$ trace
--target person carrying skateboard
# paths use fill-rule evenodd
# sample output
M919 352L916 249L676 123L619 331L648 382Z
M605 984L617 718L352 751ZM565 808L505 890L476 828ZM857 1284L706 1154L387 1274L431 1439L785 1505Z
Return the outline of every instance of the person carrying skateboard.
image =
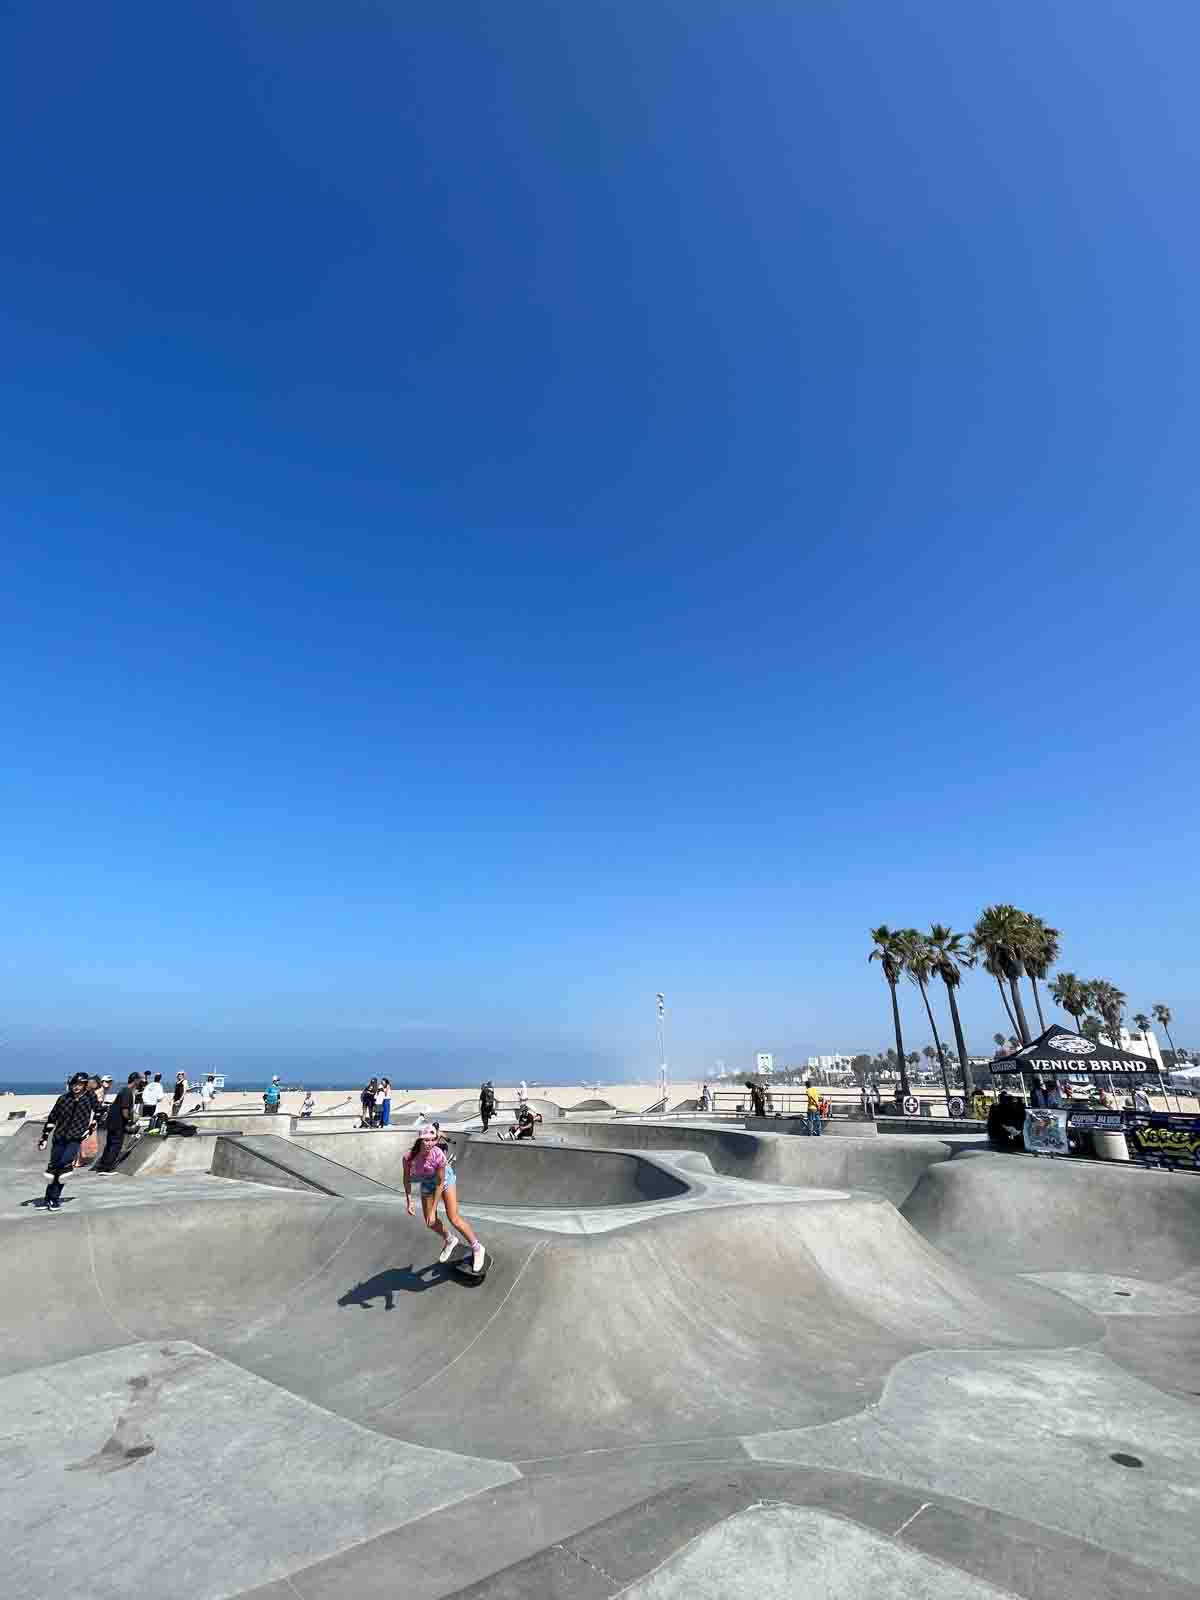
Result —
M410 1216L415 1213L410 1183L419 1182L423 1215L426 1226L441 1236L444 1242L438 1261L447 1263L459 1242L465 1242L472 1250L471 1271L479 1275L484 1269L486 1254L484 1245L458 1210L455 1171L447 1152L439 1143L438 1130L430 1121L421 1126L414 1144L403 1162L403 1182L407 1211ZM439 1204L444 1207L449 1226L443 1223L438 1215Z

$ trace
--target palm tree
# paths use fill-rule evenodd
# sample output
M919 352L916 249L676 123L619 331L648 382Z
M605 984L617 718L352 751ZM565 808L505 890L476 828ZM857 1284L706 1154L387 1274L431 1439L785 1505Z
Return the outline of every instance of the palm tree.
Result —
M1060 934L1058 930L1045 924L1041 918L1031 915L1028 919L1029 937L1028 948L1024 957L1024 966L1031 985L1040 1025L1043 1032L1046 1028L1037 985L1039 980L1046 981L1051 966L1057 961L1060 951Z
M935 955L921 934L916 929L906 929L900 936L905 968L910 978L919 988L933 1035L938 1059L942 1061L942 1045L928 995L928 984L935 971ZM949 1085L943 1064L942 1071L943 1081L948 1102L950 1097ZM927 1048L926 1053L931 1057L935 1053Z
M1005 987L1004 973L1000 962L991 955L982 954L979 950L973 948L973 959L979 960L985 971L995 979L1007 1018L1014 1029L1017 1024Z
M963 971L974 965L975 957L970 953L965 935L954 933L945 925L933 924L925 940L932 954L933 970L945 985L963 1080L964 1094L968 1104L975 1089L958 1009L956 991L962 979Z
M870 936L875 946L868 956L869 961L879 960L886 981L889 987L893 1016L895 1039L895 1049L900 1075L901 1091L906 1098L910 1094L897 994L897 986L903 973L903 955L900 946L900 935L884 924L870 931Z
M1050 987L1050 994L1058 1006L1073 1017L1077 1031L1081 1031L1081 1022L1089 1008L1089 997L1086 984L1072 972L1058 973Z
M1079 1032L1090 1039L1095 1043L1099 1043L1103 1029L1103 1024L1100 1018L1088 1014L1081 1022Z
M927 1062L931 1063L935 1060L936 1053L933 1046L927 1045L922 1048L921 1054Z
M1091 984L1092 1001L1104 1022L1109 1041L1114 1048L1120 1048L1120 1037L1124 1008L1127 1002L1127 996L1107 980L1093 980Z
M1151 1025L1151 1020L1149 1016L1144 1013L1140 1013L1135 1014L1133 1019L1145 1042Z
M1173 1019L1171 1009L1163 1004L1155 1004L1152 1009L1154 1018L1164 1029L1170 1046L1173 1059L1172 1070L1176 1069L1179 1065L1179 1054L1174 1045L1170 1030L1170 1024Z
M1029 917L1014 906L1004 903L987 907L976 922L972 936L973 949L983 954L986 970L998 972L1008 984L1012 1001L1012 1010L1022 1043L1032 1042L1019 989L1019 980L1025 969L1024 963L1030 947Z
M993 1040L996 1047L996 1053L999 1054L1004 1051L1007 1042L1005 1036L1001 1033L997 1032L993 1034Z

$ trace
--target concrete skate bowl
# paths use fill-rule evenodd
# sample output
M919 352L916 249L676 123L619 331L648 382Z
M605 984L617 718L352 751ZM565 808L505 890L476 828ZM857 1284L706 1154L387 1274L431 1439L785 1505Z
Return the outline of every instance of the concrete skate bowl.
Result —
M571 1114L590 1112L612 1112L617 1109L614 1105L604 1099L595 1098L582 1101L566 1110Z
M905 1200L928 1167L949 1161L956 1147L934 1137L817 1139L666 1122L572 1122L567 1129L538 1134L543 1143L552 1140L577 1148L634 1150L665 1155L682 1153L708 1161L713 1172L723 1176L791 1186L860 1190L882 1195L898 1205Z
M1059 1346L1094 1338L1097 1325L1085 1312L1034 1286L986 1284L939 1258L885 1203L866 1200L813 1202L803 1234L787 1204L680 1215L590 1238L544 1236L494 1220L485 1229L494 1264L484 1286L465 1284L436 1262L436 1240L402 1209L310 1195L266 1193L245 1204L155 1201L153 1230L126 1207L62 1215L51 1260L36 1229L10 1224L0 1234L10 1272L0 1370L9 1373L146 1341L186 1340L340 1416L389 1436L502 1461L524 1461L825 1422L861 1408L864 1372L878 1385L896 1361L921 1349ZM737 1314L714 1317L714 1293ZM70 1298L53 1293L63 1280L74 1285Z
M565 1149L557 1145L500 1142L461 1134L448 1135L464 1210L472 1203L494 1207L576 1208L632 1205L686 1196L689 1185L653 1160L627 1152ZM402 1162L413 1144L409 1136L367 1130L357 1133L303 1135L290 1140L243 1137L218 1145L212 1170L221 1175L287 1187L309 1188L330 1194L365 1196L371 1190L397 1192L403 1188Z

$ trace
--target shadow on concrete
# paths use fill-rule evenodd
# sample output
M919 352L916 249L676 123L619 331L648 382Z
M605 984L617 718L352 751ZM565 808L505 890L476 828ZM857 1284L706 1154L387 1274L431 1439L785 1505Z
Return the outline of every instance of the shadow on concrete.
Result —
M389 1268L357 1284L340 1296L337 1303L340 1307L358 1306L363 1309L373 1309L376 1301L382 1299L384 1310L394 1310L396 1293L419 1293L456 1280L439 1264L435 1263L419 1270L411 1266Z

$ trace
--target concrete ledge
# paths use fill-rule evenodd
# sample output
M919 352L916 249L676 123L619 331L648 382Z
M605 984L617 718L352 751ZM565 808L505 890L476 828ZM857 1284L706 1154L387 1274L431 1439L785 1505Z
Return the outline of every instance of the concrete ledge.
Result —
M968 1118L939 1118L919 1116L908 1117L902 1116L880 1115L874 1123L879 1134L898 1134L914 1136L927 1135L944 1136L948 1134L960 1134L981 1135L986 1134L986 1122Z
M787 1134L809 1137L807 1119L803 1117L745 1117L741 1124L748 1132ZM823 1123L821 1137L875 1138L877 1132L876 1124L867 1121L857 1122L847 1119L832 1119Z

